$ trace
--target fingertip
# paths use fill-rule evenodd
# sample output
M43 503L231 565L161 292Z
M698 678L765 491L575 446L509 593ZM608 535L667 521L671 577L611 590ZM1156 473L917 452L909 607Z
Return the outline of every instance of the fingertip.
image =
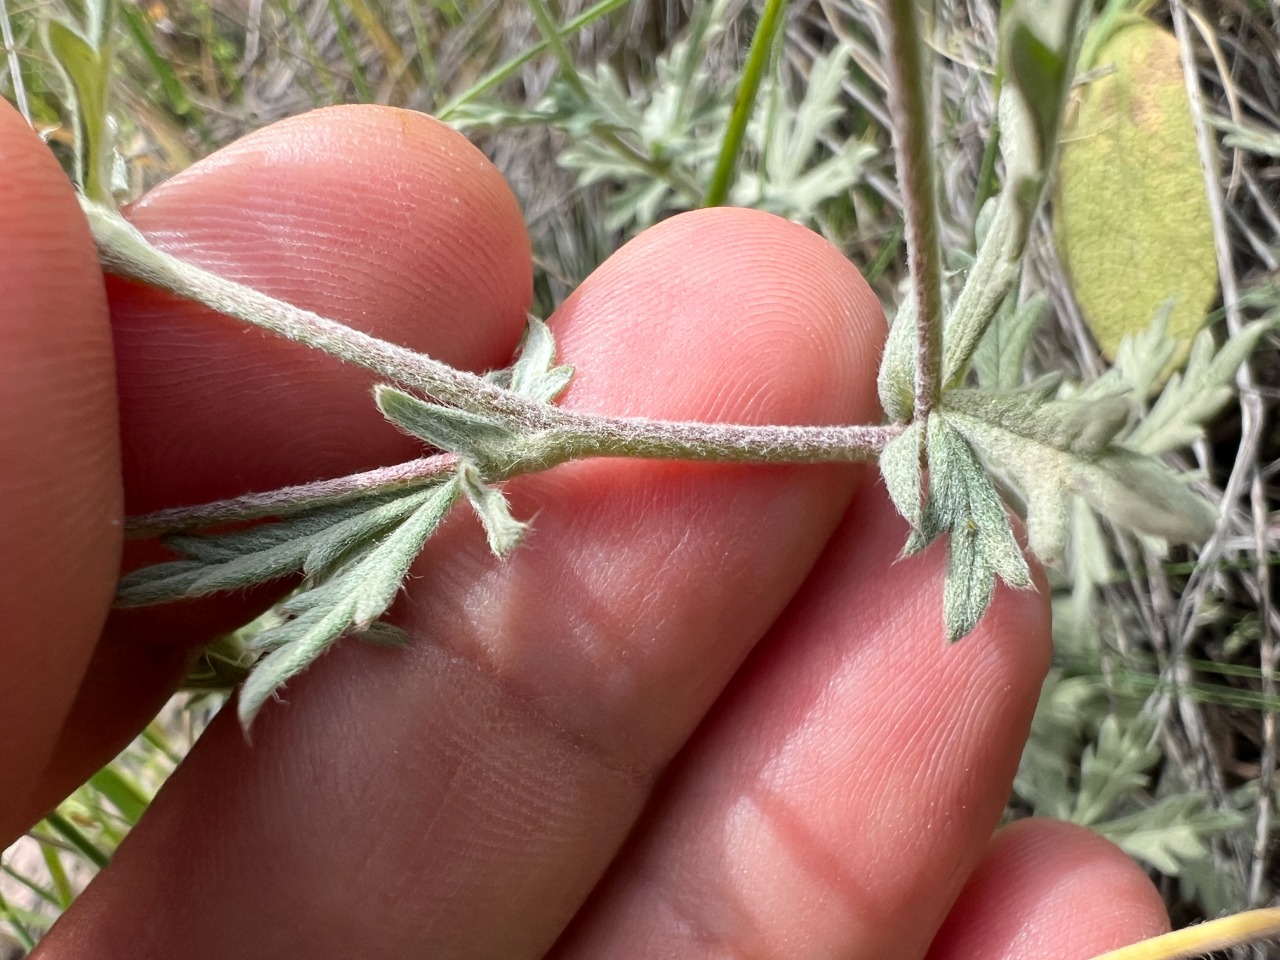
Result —
M43 766L105 619L114 587L121 541L121 494L113 360L102 278L94 247L72 187L48 149L16 110L0 99L0 437L5 467L0 472L0 623L0 768L19 793L4 810L19 808L27 784ZM1 834L12 825L0 823Z
M1070 960L1083 959L1168 931L1167 909L1153 884L1139 866L1116 846L1083 827L1045 819L1029 819L1000 830L964 888L928 954L928 960L1035 960L1048 956Z
M359 104L321 109L268 126L237 141L159 187L128 209L129 217L155 244L178 257L302 307L466 369L485 369L506 364L523 328L532 290L530 246L518 205L498 170L460 134L422 113ZM110 286L120 375L126 487L131 513L204 501L362 470L416 455L420 446L385 424L368 397L373 376L301 346L247 332L245 327L137 284L114 281Z
M781 410L803 411L804 423L873 422L880 418L873 377L886 330L881 306L855 266L820 235L775 215L749 209L720 207L682 213L649 229L615 253L568 298L553 318L564 354L579 367L564 403L618 415L776 422Z

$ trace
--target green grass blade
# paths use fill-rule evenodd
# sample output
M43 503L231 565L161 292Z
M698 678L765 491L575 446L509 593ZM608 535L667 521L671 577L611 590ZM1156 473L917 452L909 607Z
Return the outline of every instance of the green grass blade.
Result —
M141 788L114 767L109 766L101 769L90 779L89 785L98 791L111 804L129 824L136 824L147 807L148 802Z
M346 25L344 13L338 0L329 0L329 8L333 17L338 41L350 70L351 78L361 103L374 103L374 94L359 61L359 53Z
M784 22L785 0L768 0L752 40L739 89L732 110L710 185L704 199L704 206L718 206L723 204L729 192L754 106L775 39Z
M110 858L108 854L98 848L84 833L62 814L55 811L47 816L44 821L53 831L59 835L97 867L101 868L107 865Z

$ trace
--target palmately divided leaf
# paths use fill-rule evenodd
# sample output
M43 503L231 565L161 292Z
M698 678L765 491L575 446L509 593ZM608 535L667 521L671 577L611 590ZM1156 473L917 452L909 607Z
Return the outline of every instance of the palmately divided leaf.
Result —
M301 672L332 645L351 625L353 601L346 601L324 611L316 611L314 615L294 620L277 630L290 629L287 641L274 644L275 649L256 663L239 691L237 713L242 729L247 732L260 709L286 682Z
M332 567L344 556L364 542L404 519L433 497L439 495L435 487L403 495L387 503L376 506L331 526L310 538L310 546L303 561L303 574L314 578Z
M528 528L527 524L516 520L511 514L505 496L498 490L485 483L475 466L465 461L459 466L458 477L461 488L478 515L485 529L490 547L494 554L500 558L504 558L519 545Z
M201 597L224 591L239 589L281 578L300 569L307 550L306 538L283 543L258 552L239 555L230 560L212 565L199 561L178 561L145 567L123 577L117 587L115 607L130 608Z
M451 480L431 490L431 496L402 523L385 536L360 564L345 575L345 579L360 580L352 595L356 598L354 627L363 630L384 613L390 605L410 567L425 542L438 526L458 495L458 483Z
M362 498L341 504L311 509L288 517L239 530L209 535L172 535L162 538L165 545L185 557L208 564L221 563L249 554L255 553L321 532L346 519L363 513L387 497L384 496Z
M1257 345L1262 336L1277 326L1277 319L1264 319L1248 324L1215 352L1212 331L1202 330L1194 341L1185 370L1172 376L1152 408L1126 439L1126 445L1145 453L1156 454L1190 445L1202 437L1204 425L1234 397L1233 383L1237 370Z
M1212 504L1189 487L1176 473L1153 459L1111 443L1128 421L1128 400L1115 394L1088 401L1039 401L1027 392L954 391L944 399L946 420L968 439L986 463L1019 490L1026 504L1028 535L1033 552L1045 562L1056 562L1063 556L1070 519L1070 498L1077 493L1116 525L1141 533L1178 542L1198 541L1211 533L1216 514Z
M929 499L926 511L934 517L924 526L948 531L948 569L944 591L944 622L948 640L955 641L968 634L977 624L989 606L994 593L997 577L1018 588L1031 586L1030 571L1012 531L1008 514L979 460L963 436L953 429L942 414L930 416L928 433Z
M1019 307L1002 313L993 320L973 356L973 366L977 373L979 385L984 389L999 390L1012 390L1020 385L1023 375L1025 354L1032 335L1047 312L1048 300L1044 294L1036 294Z
M385 495L318 509L254 527L218 535L166 537L164 543L190 559L152 565L125 575L117 588L115 605L122 608L191 599L252 586L300 572L312 575L351 548L360 537L376 535L411 512L431 491L423 490L397 495L389 501Z
M308 666L345 633L363 634L380 643L399 642L394 629L373 626L390 606L413 561L459 494L459 484L455 478L430 489L408 517L375 544L364 543L343 561L331 577L289 599L277 608L290 619L253 637L252 648L270 652L255 664L239 695L238 714L242 725L246 730L261 707L281 686Z

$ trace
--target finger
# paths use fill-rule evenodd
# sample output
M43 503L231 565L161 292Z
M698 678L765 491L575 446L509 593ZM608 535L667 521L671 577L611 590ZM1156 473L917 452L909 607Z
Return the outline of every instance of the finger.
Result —
M1000 831L966 885L929 952L927 960L1081 960L1168 931L1169 924L1163 901L1146 875L1115 846L1087 830L1064 823L1042 820L1022 821Z
M896 562L907 531L878 484L860 494L803 590L733 685L652 805L634 841L555 954L559 958L617 958L827 956L886 959L920 957L990 836L1004 806L1048 661L1048 609L1043 593L1000 590L990 612L971 635L949 647L943 639L940 598L946 553L942 543L912 559Z
M460 135L421 113L362 106L325 109L276 124L240 140L158 188L131 209L130 218L153 242L178 256L302 306L460 366L477 370L506 364L520 334L532 289L529 249L518 206L497 170ZM130 514L330 477L420 455L421 448L383 421L369 398L373 376L291 342L274 339L153 289L115 279L108 283L118 359L127 502ZM276 593L260 591L251 596L114 615L44 781L26 816L38 816L115 753L158 710L183 674L194 649L254 616Z
M130 928L129 956L359 956L538 957L545 951L600 874L637 815L653 781L797 586L843 509L855 481L850 468L766 468L597 460L510 483L516 515L537 517L531 541L504 564L492 560L473 519L463 512L449 521L416 566L402 620L415 642L394 652L344 642L288 688L286 704L267 706L247 747L230 714L220 716L109 867L48 940L44 957L66 956L76 944L105 942L108 930ZM676 418L825 423L875 417L874 364L885 329L873 296L846 260L814 234L764 214L719 209L678 217L650 231L610 259L559 311L554 321L566 360L580 372L566 403L575 408Z
M164 250L299 306L469 370L504 365L521 333L531 293L530 253L518 206L498 171L463 137L424 115L386 107L334 107L286 120L245 137L156 189L131 209L130 220ZM127 505L131 514L335 476L417 456L421 446L387 425L368 398L375 376L301 345L258 333L199 306L126 281L109 282L118 356Z
M70 183L45 145L12 107L0 99L0 364L0 447L5 461L0 473L0 624L0 767L7 781L0 809L0 846L22 827L19 811L47 760L107 613L117 572L121 537L121 490L111 341L101 275L94 249Z

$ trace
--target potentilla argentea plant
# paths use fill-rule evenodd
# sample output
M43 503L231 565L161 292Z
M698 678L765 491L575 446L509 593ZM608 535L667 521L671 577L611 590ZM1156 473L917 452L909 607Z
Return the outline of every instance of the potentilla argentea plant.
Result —
M182 558L133 571L118 585L117 606L136 607L200 597L296 575L303 583L249 640L252 665L237 702L246 731L265 702L340 638L399 645L408 639L384 618L416 557L451 509L475 511L494 553L501 558L518 548L528 524L509 509L502 484L515 477L591 456L791 463L878 460L887 490L911 529L903 553L914 553L946 535L948 560L940 633L954 642L973 629L990 605L998 581L1028 589L1032 574L1013 530L1006 497L1025 518L1028 548L1043 563L1062 559L1074 513L1084 504L1117 527L1166 542L1199 541L1215 528L1215 508L1160 456L1200 438L1203 424L1229 400L1234 372L1272 322L1259 320L1216 350L1209 332L1199 334L1184 373L1174 375L1151 410L1139 414L1174 350L1158 315L1151 330L1119 348L1115 370L1085 387L1049 378L1023 384L1022 356L1045 305L1040 297L1016 304L1024 251L1051 174L1087 11L1081 1L1016 0L1003 12L999 111L1003 182L979 217L978 252L950 303L944 287L928 117L928 48L918 35L914 0L888 0L884 36L910 271L910 289L890 331L878 377L884 424L836 427L750 426L600 417L555 406L574 371L558 363L551 330L533 316L512 366L478 377L232 282L160 251L115 211L107 178L109 129L84 123L79 167L83 203L106 270L166 289L232 317L374 371L384 380L372 398L388 421L424 443L420 459L367 473L128 519L132 536L159 536ZM1107 960L1185 956L1280 928L1276 916L1245 917L1197 927L1196 939L1126 948ZM58 27L49 38L51 52L78 65L68 82L95 89L110 64L102 49ZM763 64L781 5L772 2L750 57ZM736 154L727 148L717 164L713 198L726 196ZM753 92L734 106L734 122L747 123ZM239 522L233 532L201 532Z
M996 482L1020 501L1032 553L1050 564L1062 557L1074 501L1080 498L1117 526L1167 541L1194 541L1211 533L1216 515L1212 504L1158 457L1172 443L1187 443L1230 395L1229 377L1265 328L1260 321L1213 358L1212 341L1203 339L1185 379L1170 388L1194 393L1196 403L1161 404L1140 424L1135 414L1144 397L1114 384L1067 390L1051 379L1020 386L1021 353L1040 311L1034 302L1015 312L1004 308L1021 270L1022 253L1051 170L1083 13L1081 5L1016 3L1004 20L1002 62L1007 79L1000 102L1004 183L983 214L979 251L954 301L944 306L923 55L911 2L890 4L886 43L894 75L895 148L903 191L911 274L911 291L892 326L878 380L886 424L839 427L756 427L600 417L563 410L554 404L573 372L557 363L550 329L533 317L513 366L480 378L196 268L157 249L115 212L100 189L83 202L107 269L157 286L374 371L387 380L373 397L385 418L429 447L420 460L373 472L129 520L134 535L160 535L183 559L139 569L120 582L117 605L140 606L193 598L299 574L304 586L277 607L278 621L251 638L253 664L237 705L245 728L278 689L344 635L386 644L405 641L399 630L382 620L416 556L450 510L462 501L480 517L493 552L504 557L519 545L526 524L512 515L500 486L514 476L597 455L771 463L878 460L891 498L913 529L903 552L914 553L947 534L948 570L941 616L944 636L956 641L973 629L991 603L997 580L1025 589L1032 581ZM229 533L201 534L202 527L262 518L270 521Z

